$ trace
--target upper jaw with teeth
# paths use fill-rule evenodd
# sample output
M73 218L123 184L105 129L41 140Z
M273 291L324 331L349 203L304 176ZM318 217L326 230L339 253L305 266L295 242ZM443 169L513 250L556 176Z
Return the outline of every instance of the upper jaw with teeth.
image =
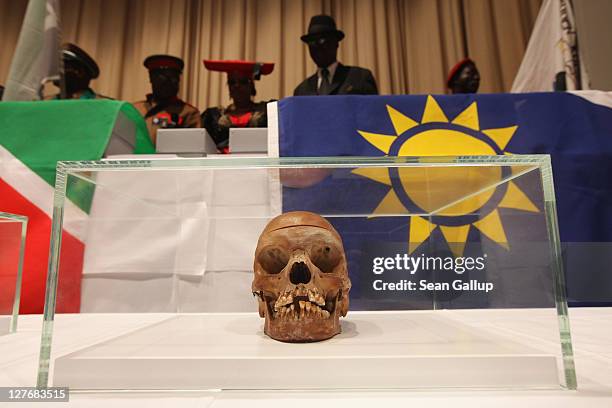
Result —
M273 306L273 317L285 320L299 320L307 318L314 319L326 319L330 317L330 312L325 309L326 304L324 296L315 289L313 290L299 286L291 290L286 291L278 297Z

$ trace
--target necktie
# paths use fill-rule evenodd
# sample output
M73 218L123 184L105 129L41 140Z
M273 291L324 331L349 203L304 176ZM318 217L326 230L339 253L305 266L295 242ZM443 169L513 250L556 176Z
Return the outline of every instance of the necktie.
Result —
M322 75L321 82L318 92L319 95L329 95L329 94L331 90L331 85L329 75L330 74L328 69L324 67L321 71L321 77Z

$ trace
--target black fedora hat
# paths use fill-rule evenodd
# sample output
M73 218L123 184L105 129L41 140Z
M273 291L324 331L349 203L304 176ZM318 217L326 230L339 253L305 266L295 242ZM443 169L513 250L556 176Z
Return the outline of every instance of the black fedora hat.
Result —
M73 61L77 63L85 69L90 77L90 78L94 79L98 77L100 72L99 68L97 64L92 57L87 54L86 52L76 45L71 43L66 43L62 45L62 56L65 61Z
M313 39L318 37L332 35L336 37L338 41L342 40L345 36L343 31L337 29L335 20L331 16L327 15L316 15L311 18L309 25L307 34L300 37L303 42L308 42Z

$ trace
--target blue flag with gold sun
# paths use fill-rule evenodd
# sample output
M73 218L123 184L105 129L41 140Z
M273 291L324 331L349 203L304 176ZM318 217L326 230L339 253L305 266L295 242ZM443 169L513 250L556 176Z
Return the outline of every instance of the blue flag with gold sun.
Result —
M283 188L283 211L304 210L331 214L336 210L370 215L366 217L330 217L344 239L355 293L350 294L359 308L413 307L531 307L551 304L553 298L544 214L538 173L528 172L494 189L486 189L440 211L433 217L414 215L426 214L468 191L477 191L480 185L488 185L516 170L499 168L479 171L424 171L371 168L354 168L333 172L312 185ZM574 95L561 93L434 96L348 96L287 98L278 103L280 156L454 156L530 154L550 154L553 164L561 237L566 244L565 260L569 297L581 301L612 300L612 279L602 266L611 262L612 212L612 109ZM461 272L461 282L453 289L456 275L445 273L445 260L456 270L457 259L484 267ZM400 287L410 281L417 285L424 280L433 287L413 290ZM407 280L406 268L410 262L423 262L415 267ZM481 289L461 289L462 285L484 285ZM431 257L436 258L427 270L422 267ZM588 275L584 272L587 262L591 265ZM496 290L484 290L489 282ZM385 290L376 289L384 284Z

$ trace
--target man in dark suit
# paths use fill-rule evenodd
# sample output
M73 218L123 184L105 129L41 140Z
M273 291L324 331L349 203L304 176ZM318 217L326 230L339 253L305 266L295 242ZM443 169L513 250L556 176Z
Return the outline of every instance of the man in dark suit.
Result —
M300 37L302 41L308 44L310 56L318 67L316 73L303 81L294 91L294 96L315 95L366 94L378 94L377 84L370 70L358 67L341 65L337 60L337 54L339 43L344 37L344 33L336 28L336 24L333 18L327 15L316 15L311 18L307 34Z

